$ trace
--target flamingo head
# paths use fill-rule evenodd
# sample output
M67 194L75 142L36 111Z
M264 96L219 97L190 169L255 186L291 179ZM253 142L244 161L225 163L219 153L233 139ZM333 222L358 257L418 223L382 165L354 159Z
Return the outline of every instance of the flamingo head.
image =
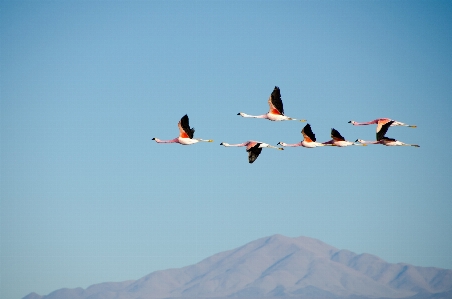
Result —
M219 143L221 144L219 145L228 146L230 145L227 143L222 142L223 143Z
M244 113L242 112L240 112L236 115L244 116Z
M356 122L354 120L350 120L352 121L347 122L353 124L354 126Z
M366 142L365 141L361 139L358 139L354 142L358 142L362 144Z

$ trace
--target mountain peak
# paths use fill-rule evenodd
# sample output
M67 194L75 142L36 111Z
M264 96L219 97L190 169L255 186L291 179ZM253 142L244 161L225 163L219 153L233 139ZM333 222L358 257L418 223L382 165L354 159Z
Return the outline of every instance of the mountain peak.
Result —
M120 283L106 283L92 286L85 290L73 290L71 294L68 289L56 291L45 297L27 295L26 299L61 299L65 298L84 299L116 298L121 299L152 298L216 298L235 297L239 298L262 297L276 297L280 298L298 296L313 298L347 298L351 296L363 298L398 298L414 296L422 294L423 299L452 292L452 270L417 267L405 264L390 264L375 256L368 254L356 254L350 251L338 249L313 238L305 237L292 238L277 234L250 242L238 248L219 253L205 259L196 264L182 268L154 272L138 280Z

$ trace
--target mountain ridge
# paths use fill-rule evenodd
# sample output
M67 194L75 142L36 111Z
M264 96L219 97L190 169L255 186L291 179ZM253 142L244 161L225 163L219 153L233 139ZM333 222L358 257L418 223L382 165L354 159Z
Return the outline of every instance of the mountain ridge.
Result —
M277 298L338 298L362 299L373 298L411 298L447 298L452 292L452 270L429 267L419 267L403 263L395 264L388 263L376 256L367 253L357 254L347 250L340 250L317 239L302 237L291 238L280 235L273 235L250 242L237 248L215 254L195 264L180 268L156 271L134 281L95 284L84 290L83 288L57 290L46 296L40 296L35 293L28 294L23 299L128 299L153 298L157 299L170 298Z

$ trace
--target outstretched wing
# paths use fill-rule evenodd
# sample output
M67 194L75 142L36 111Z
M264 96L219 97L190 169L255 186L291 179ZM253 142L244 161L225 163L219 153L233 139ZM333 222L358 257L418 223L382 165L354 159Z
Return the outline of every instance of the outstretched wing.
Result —
M383 128L381 127L391 121L393 122L395 122L388 118L379 118L381 119L377 119L377 126L376 131L377 133Z
M378 132L377 130L376 137L377 141L379 141L383 139L389 128L392 124L394 122L393 120L388 122L387 122L383 125L382 125L380 130Z
M336 129L332 128L331 131L331 138L336 141L345 141L345 139Z
M263 149L259 147L261 143L256 143L256 145L247 149L248 155L249 163L253 163L257 158L261 152L262 150Z
M310 124L307 124L302 130L301 132L306 142L315 142L316 140L315 134L312 131Z
M180 133L179 137L184 138L188 138L192 139L195 131L194 128L190 128L189 123L189 119L187 115L184 115L179 122L178 125L180 132Z
M269 98L268 102L270 109L270 113L280 115L284 115L283 103L282 103L280 91L279 87L275 86L275 87Z

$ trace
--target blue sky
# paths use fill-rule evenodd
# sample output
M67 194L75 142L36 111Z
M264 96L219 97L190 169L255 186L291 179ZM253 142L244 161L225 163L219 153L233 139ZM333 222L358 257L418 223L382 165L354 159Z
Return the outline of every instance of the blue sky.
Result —
M389 261L452 269L451 141L448 137L452 103L452 5L450 1L228 1L156 2L2 1L0 10L1 154L0 203L0 266L2 298L20 298L33 291L43 295L60 288L86 287L95 283L136 279L154 271L193 264L211 255L275 233L293 237L302 235L317 238L340 249L374 254ZM349 140L375 138L375 126L353 127L347 121L368 121L382 116L417 125L418 129L392 127L387 135L408 143L418 143L421 148L375 146L339 148L288 148L284 151L265 149L253 165L248 163L245 148L224 148L218 144L258 140L275 145L280 141L295 143L301 140L302 123L240 118L236 113L261 114L268 112L267 100L275 85L280 87L286 115L308 120L319 141L328 141L332 126ZM188 146L155 143L151 138L172 139L178 135L177 122L186 113L197 137L216 141Z

